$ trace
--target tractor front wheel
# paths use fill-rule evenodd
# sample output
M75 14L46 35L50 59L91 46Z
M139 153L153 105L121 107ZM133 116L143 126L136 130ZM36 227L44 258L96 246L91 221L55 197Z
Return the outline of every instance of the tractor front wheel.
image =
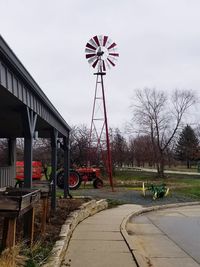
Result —
M69 178L69 187L71 190L75 190L79 188L81 184L81 180L82 181L80 176L78 172L74 171L70 171Z
M103 181L99 178L98 177L94 179L96 180L93 181L93 187L97 189L99 189L103 187Z

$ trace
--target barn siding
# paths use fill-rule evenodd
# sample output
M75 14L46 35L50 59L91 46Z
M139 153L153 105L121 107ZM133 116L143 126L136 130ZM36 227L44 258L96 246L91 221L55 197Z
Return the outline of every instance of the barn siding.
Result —
M0 167L0 189L1 187L14 186L16 181L15 182L14 171L13 167L9 166L11 167Z
M69 134L65 127L60 123L58 119L48 107L46 107L45 103L41 101L37 95L33 93L31 88L27 88L29 87L22 81L23 80L16 77L16 76L4 63L0 62L0 84L16 97L22 102L26 105L42 118L55 128L61 133L65 135Z

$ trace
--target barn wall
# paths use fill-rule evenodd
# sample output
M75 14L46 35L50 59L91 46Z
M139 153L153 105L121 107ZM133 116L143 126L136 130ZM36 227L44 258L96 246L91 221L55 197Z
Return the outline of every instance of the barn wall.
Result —
M16 181L15 181L14 177L15 178L13 174L14 172L14 167L12 166L8 166L10 167L0 167L0 189L1 187L14 186Z

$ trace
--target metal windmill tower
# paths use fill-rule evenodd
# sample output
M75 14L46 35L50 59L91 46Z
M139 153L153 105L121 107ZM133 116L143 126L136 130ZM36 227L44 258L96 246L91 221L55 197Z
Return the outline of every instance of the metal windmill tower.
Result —
M116 43L111 40L108 36L100 35L94 37L90 39L86 45L85 51L88 62L96 71L93 75L96 75L96 80L94 100L93 104L91 126L90 130L89 149L88 165L90 165L92 161L92 156L95 154L101 154L101 158L106 164L107 172L109 176L110 184L113 191L112 168L111 153L109 135L105 96L104 83L103 78L106 73L107 69L114 67L118 56Z

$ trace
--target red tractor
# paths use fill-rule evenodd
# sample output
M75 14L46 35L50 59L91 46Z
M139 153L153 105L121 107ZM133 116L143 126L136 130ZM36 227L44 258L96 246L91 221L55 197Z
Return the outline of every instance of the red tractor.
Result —
M103 182L101 178L100 177L100 169L98 168L86 167L82 167L84 168L78 168L74 170L72 169L70 169L69 182L69 188L72 190L78 189L80 186L82 181L83 181L85 185L87 181L91 182L92 180L94 188L100 189L99 188L103 187ZM64 171L62 170L60 170L57 175L57 185L61 188L65 187L64 186Z
M103 186L103 182L101 178L100 177L100 170L99 168L85 167L84 168L70 169L69 180L69 188L72 190L78 189L80 187L82 180L86 185L86 182L90 181L94 182L93 183L94 188L100 188ZM24 162L22 161L17 161L16 164L16 181L17 179L16 185L22 186L23 185L24 177ZM39 161L33 161L32 164L32 179L35 180L40 180L42 177L42 163ZM64 171L65 170L61 169L57 171L57 184L60 188L64 188ZM51 175L47 173L47 168L44 168L44 173L46 177L48 181Z

